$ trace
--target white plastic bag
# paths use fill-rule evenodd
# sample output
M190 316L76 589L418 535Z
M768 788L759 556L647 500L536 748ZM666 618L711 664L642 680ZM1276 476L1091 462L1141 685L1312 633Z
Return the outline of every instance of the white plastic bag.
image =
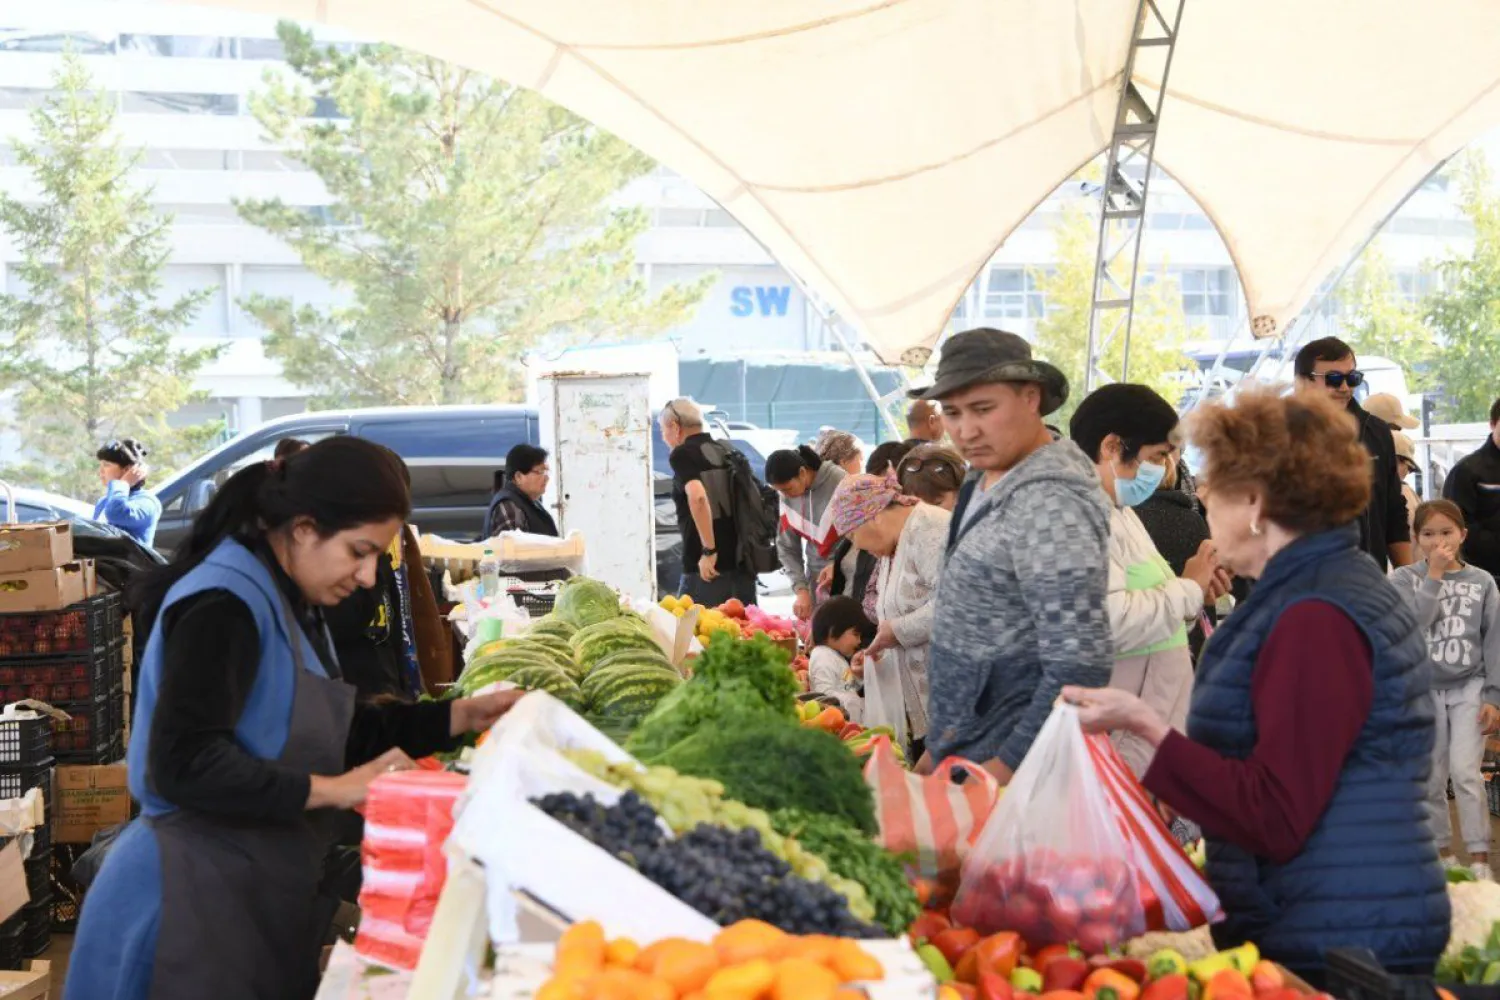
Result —
M910 747L904 696L900 673L900 662L895 650L889 650L875 657L865 656L864 683L864 699L862 723L866 728L889 726L894 734L894 741L904 749Z

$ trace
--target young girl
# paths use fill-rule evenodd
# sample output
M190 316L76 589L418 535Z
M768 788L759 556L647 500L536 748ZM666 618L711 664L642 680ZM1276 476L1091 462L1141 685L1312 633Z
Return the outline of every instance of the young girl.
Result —
M808 685L810 693L835 699L850 721L862 724L863 699L857 679L853 678L849 660L873 639L877 628L866 615L860 603L849 597L838 596L827 599L814 614L812 621L812 638L814 646L808 658Z
M1461 834L1476 878L1492 878L1488 857L1490 823L1481 769L1486 736L1500 726L1500 590L1491 574L1461 562L1459 554L1467 533L1461 510L1449 500L1435 500L1418 505L1414 518L1416 546L1424 561L1395 570L1392 580L1415 608L1419 625L1426 631L1432 665L1432 697L1437 716L1434 761L1428 788L1428 803L1434 834L1445 864L1455 863L1449 848L1452 831L1445 789L1451 776Z

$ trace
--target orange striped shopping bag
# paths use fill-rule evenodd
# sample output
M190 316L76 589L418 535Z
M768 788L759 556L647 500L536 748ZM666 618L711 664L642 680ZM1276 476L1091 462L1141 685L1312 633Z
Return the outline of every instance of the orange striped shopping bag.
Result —
M1147 930L1183 932L1222 919L1222 911L1216 893L1177 843L1141 785L1104 734L1085 736L1088 750L1125 838L1143 907Z
M957 889L961 864L998 799L1000 788L996 779L979 765L954 756L941 762L929 777L908 772L897 759L886 736L876 737L863 773L875 795L880 845L894 853L912 855L918 874L937 883L935 903L944 904Z

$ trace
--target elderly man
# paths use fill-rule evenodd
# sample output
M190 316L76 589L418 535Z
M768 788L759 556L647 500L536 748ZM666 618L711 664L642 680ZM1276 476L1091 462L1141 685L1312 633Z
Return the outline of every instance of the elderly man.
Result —
M1055 366L1032 359L1029 345L1019 335L979 328L952 336L943 346L934 386L915 394L921 399L941 402L944 423L958 451L973 469L962 489L951 522L947 556L936 599L929 667L929 731L925 766L954 754L982 762L1005 783L1022 761L1064 685L1104 686L1109 680L1114 658L1106 606L1109 510L1092 461L1073 442L1057 440L1042 421L1068 398L1067 380Z
M749 605L756 600L756 576L752 568L742 566L734 506L735 500L729 467L739 453L726 443L713 440L706 431L701 410L691 399L681 398L667 404L659 417L663 440L672 449L669 460L674 475L673 498L683 542L683 573L680 590L702 605L716 606L734 597Z

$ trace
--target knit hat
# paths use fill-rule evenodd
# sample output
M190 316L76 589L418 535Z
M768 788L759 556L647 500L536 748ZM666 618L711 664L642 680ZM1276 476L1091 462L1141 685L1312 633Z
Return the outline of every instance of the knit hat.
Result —
M141 463L149 454L149 450L139 440L129 438L111 440L103 445L96 453L96 459L112 463L123 468L129 468Z

